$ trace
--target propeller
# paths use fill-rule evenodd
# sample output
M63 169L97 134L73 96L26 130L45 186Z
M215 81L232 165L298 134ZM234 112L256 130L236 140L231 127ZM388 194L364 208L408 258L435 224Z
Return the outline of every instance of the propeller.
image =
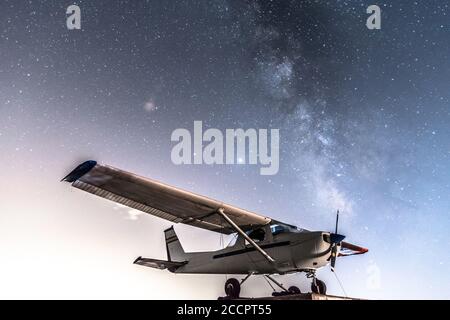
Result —
M337 256L338 245L345 239L345 236L338 234L339 213L339 210L337 210L336 220L335 229L335 233L331 233L330 235L331 251L331 268L333 272L335 267Z

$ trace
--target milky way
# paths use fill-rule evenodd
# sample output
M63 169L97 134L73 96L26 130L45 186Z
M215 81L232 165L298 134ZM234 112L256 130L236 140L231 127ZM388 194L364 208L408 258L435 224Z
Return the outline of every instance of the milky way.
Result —
M342 231L350 241L369 247L370 254L338 261L338 272L350 294L365 297L450 297L448 247L450 172L449 167L450 145L450 73L449 10L447 1L401 1L377 2L382 11L382 30L366 29L368 1L78 1L82 15L82 30L66 30L66 3L59 1L2 1L0 13L0 161L2 172L0 183L0 248L1 274L12 295L21 296L20 286L39 287L39 277L17 268L29 252L52 291L71 296L52 275L65 279L77 275L70 284L82 294L90 282L92 297L120 297L138 287L137 297L165 297L166 291L159 294L147 289L156 280L170 287L172 276L147 270L137 271L127 264L139 255L150 254L163 258L162 231L168 223L67 190L58 180L77 163L91 158L249 209L306 228L320 230L332 229L336 210L342 210ZM275 177L261 176L255 166L176 166L170 161L171 133L178 128L192 129L195 120L203 121L205 128L233 128L280 129L280 171ZM223 281L219 278L177 278L181 298L192 293L191 286L200 283L204 286L194 297L213 297L219 293L210 288L209 283L220 289ZM180 236L195 249L218 239L181 227ZM98 263L117 266L109 278L93 266ZM334 278L323 272L332 293L341 294ZM381 280L375 288L368 280L375 269ZM38 289L27 293L39 298ZM116 283L116 290L107 284Z

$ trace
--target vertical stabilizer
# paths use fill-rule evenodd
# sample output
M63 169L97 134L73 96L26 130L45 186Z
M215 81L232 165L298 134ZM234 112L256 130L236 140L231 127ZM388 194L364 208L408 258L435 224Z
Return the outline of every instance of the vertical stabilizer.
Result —
M177 235L176 234L174 230L173 226L164 231L165 235L166 245L168 260L168 261L179 262L186 261L187 259L187 255L183 249Z

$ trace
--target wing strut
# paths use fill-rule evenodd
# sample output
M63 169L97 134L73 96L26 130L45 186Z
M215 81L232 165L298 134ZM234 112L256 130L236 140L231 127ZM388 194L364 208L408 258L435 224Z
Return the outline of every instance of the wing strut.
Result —
M221 215L232 227L234 229L240 234L257 250L271 263L274 263L275 261L272 257L257 244L237 225L226 215L223 208L218 208L217 213Z

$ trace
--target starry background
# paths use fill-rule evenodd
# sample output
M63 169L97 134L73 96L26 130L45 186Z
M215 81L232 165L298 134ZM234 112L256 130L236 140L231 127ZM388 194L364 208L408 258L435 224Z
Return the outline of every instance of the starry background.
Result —
M221 294L225 276L176 275L134 266L130 263L139 255L165 259L163 231L170 223L114 204L73 189L58 181L78 163L90 158L217 199L312 230L333 230L336 209L342 211L341 230L348 241L368 247L371 251L363 256L338 259L337 273L348 295L369 298L450 298L449 276L450 146L450 78L449 5L447 1L224 1L75 1L81 8L82 30L70 31L66 28L66 8L73 3L62 1L32 1L2 0L0 18L0 298L215 298ZM274 176L261 176L257 165L174 166L170 159L172 131L178 128L193 130L193 120L202 120L205 128L280 128L280 172ZM219 249L223 238L205 231L177 225L176 229L187 251ZM373 3L382 8L382 30L366 29L366 8ZM243 295L270 294L271 290L262 279L253 278L243 287ZM327 282L330 294L344 294L327 267L318 276ZM299 285L305 291L309 284L302 274L283 277L282 283Z

